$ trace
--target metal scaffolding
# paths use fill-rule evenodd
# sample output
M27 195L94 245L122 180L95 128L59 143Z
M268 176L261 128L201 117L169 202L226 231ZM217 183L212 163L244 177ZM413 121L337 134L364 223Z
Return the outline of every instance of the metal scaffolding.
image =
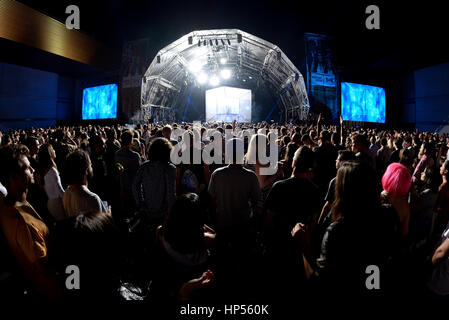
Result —
M226 68L232 69L232 74L240 78L251 79L257 86L263 82L272 90L273 94L280 97L281 116L282 122L291 119L306 119L309 111L309 103L303 77L299 71L282 51L276 45L250 34L237 29L220 29L214 30L194 31L182 37L159 51L148 68L142 80L141 101L142 113L145 119L154 114L154 110L158 110L160 116L165 120L174 121L166 117L175 113L169 111L174 107L181 94L186 91L186 87L198 85L197 78L193 75L189 65L193 61L198 62L205 73L213 73L219 71L221 59L226 59Z

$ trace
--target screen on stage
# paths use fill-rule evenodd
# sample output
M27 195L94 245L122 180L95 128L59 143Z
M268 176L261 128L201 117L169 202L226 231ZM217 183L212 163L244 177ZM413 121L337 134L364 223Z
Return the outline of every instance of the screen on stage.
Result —
M354 121L385 123L385 92L384 88L365 85L345 82L341 82L341 112L343 120Z
M209 122L220 121L231 122L235 120L239 122L251 122L251 90L222 86L214 89L206 90L206 121Z
M105 85L87 88L83 89L82 117L83 120L98 119L106 119L117 118L117 84L109 84Z

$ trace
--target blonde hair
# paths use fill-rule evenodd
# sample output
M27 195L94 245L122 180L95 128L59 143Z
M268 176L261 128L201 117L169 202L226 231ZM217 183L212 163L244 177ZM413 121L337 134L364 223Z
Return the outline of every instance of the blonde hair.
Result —
M260 133L252 135L251 140L250 140L247 153L245 157L245 163L248 164L254 164L259 161L258 160L258 151L261 143L265 142L265 146L269 145L268 144L268 139L266 135Z

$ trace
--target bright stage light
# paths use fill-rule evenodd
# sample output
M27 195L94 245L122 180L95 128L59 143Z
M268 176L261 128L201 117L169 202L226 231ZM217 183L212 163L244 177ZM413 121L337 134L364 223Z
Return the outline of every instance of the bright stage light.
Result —
M197 79L198 81L198 83L202 84L206 83L208 79L207 75L204 72L200 74Z
M217 86L220 82L218 77L214 75L214 77L213 75L210 79L210 85L215 86Z
M225 69L221 71L221 77L224 79L229 79L231 76L231 71L227 69Z
M200 61L196 60L192 61L189 65L189 70L194 73L196 73L200 71L202 67L202 65Z
M227 63L227 59L225 58L221 58L220 60L220 64L226 64Z

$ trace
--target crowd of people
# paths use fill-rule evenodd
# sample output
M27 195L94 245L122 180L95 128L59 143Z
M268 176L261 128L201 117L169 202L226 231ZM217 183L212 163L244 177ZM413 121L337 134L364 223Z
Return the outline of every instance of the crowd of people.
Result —
M320 117L315 124L267 124L210 123L197 127L187 123L100 126L96 125L15 130L1 134L0 163L0 295L10 297L81 298L94 297L156 301L219 301L227 298L251 300L294 299L300 296L317 294L321 296L340 294L373 295L415 294L428 296L449 294L449 165L448 150L449 136L426 132L359 128L323 124ZM235 150L242 146L245 154L234 153L231 163L194 162L192 158L178 164L171 163L171 151L177 144L180 153L205 148L211 141L192 142L194 136L206 132L222 138L223 145ZM261 145L276 152L278 161L275 173L267 175L261 172L268 165L259 160L258 151ZM79 288L67 287L68 266L76 266L80 273ZM187 130L181 138L172 136L176 128ZM275 130L277 140L270 139L267 129ZM256 130L250 138L241 133L250 129ZM226 140L225 129L236 133ZM255 163L248 161L253 155Z

